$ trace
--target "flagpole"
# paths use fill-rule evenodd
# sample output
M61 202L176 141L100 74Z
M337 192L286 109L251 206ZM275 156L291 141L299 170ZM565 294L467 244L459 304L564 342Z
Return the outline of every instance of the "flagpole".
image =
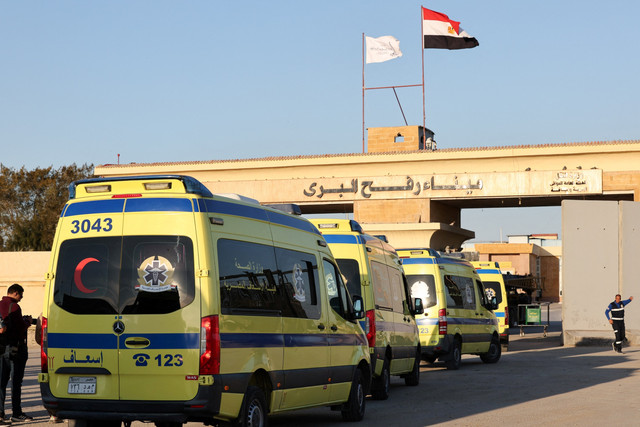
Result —
M424 32L423 28L424 22L423 12L423 8L421 5L420 8L421 34L420 37L421 39L420 48L422 59L422 86L423 108L423 149L427 150L426 149L426 118L425 95L425 89L424 66Z
M362 153L365 153L365 74L364 76L365 68L365 35L366 34L362 33Z

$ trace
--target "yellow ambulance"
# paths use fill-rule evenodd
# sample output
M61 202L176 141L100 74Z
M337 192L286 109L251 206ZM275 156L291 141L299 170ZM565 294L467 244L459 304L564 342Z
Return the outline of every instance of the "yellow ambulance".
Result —
M496 363L501 355L498 321L493 311L498 306L488 299L480 278L473 266L467 261L457 258L442 256L436 251L429 248L416 249L397 249L413 296L422 299L425 313L416 317L420 334L422 354L423 359L431 363L438 359L445 362L447 369L458 369L461 364L462 354L478 354L484 363Z
M311 219L327 242L345 279L347 287L351 295L361 296L364 301L366 316L361 322L366 333L371 355L373 373L372 396L376 399L383 400L388 398L392 374L404 378L406 385L415 386L419 384L419 367L421 359L420 340L414 315L422 312L421 301L413 301L398 257L394 248L384 241L364 233L360 225L355 220L341 219Z
M507 352L509 341L509 313L507 293L501 270L498 263L494 261L472 261L471 264L473 265L480 277L490 300L494 298L499 307L494 312L499 322L499 327L500 341L502 345L502 350Z
M46 284L44 303L40 384L43 403L49 412L69 421L70 426L116 426L137 420L172 427L193 421L215 426L220 419L241 426L267 425L267 414L324 405L340 410L345 421L363 419L366 395L370 387L370 358L366 337L358 321L365 317L361 298L351 298L323 237L307 219L253 203L215 195L192 177L170 175L87 179L70 184L70 197L58 222Z

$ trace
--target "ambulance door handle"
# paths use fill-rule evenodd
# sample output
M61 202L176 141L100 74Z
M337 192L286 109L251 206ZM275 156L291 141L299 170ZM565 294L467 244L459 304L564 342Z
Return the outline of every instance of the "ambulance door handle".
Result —
M325 329L325 325L324 324L320 324L317 326L319 330L323 330Z
M128 347L144 348L150 345L150 341L148 339L144 338L130 338L126 340L125 341L125 345Z
M332 325L331 328L331 330L335 332L336 330L337 332L338 328L336 325Z

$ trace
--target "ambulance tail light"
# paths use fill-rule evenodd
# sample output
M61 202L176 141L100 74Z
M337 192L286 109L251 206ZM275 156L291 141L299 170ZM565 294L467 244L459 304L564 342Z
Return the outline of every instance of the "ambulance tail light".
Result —
M219 374L220 368L220 345L219 322L218 316L214 315L201 318L200 351L200 364L199 375L212 375Z
M505 321L504 325L506 326L509 326L509 312L508 308L509 307L505 308L505 314L504 319L505 317Z
M375 346L376 335L375 310L370 310L366 312L366 324L365 330L368 343L370 348L374 348Z
M41 373L48 373L48 358L47 354L48 348L47 323L47 318L42 317L41 322L41 335L40 339L41 351Z
M448 324L446 316L446 309L440 309L438 313L438 317L439 335L446 335L447 333L447 324Z

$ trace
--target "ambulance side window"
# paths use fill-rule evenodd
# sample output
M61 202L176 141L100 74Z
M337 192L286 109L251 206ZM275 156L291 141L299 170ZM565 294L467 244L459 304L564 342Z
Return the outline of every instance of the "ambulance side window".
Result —
M317 261L314 255L288 249L276 248L276 257L278 268L278 286L282 295L281 304L282 315L288 317L319 319L321 314L318 280L318 268Z
M403 279L402 275L400 271L390 267L386 266L389 276L389 284L392 292L393 298L393 311L397 313L404 313L405 309L404 307L404 303L406 300L406 295L404 291L404 286Z
M361 285L361 278L359 270L359 264L357 260L351 259L337 259L336 261L338 264L339 269L346 283L347 288L351 296L362 296Z
M403 309L404 314L409 315L415 309L414 300L410 297L411 293L409 287L407 277L403 274L401 274L402 284L401 292L403 300Z
M349 297L339 271L337 267L332 263L325 259L323 262L323 266L325 277L324 283L326 287L330 305L333 310L343 318L349 318L350 304Z
M377 309L389 310L389 311L393 310L394 304L394 298L395 296L392 291L388 269L384 264L373 261L371 263L371 280L375 297L375 304Z
M241 310L247 311L251 314L267 314L272 315L280 312L280 297L276 283L277 268L274 248L268 245L225 239L220 239L217 246L218 252L219 280L220 286L221 306L223 314L231 314Z
M452 276L462 294L463 308L472 310L476 309L476 296L473 279L468 277L458 276Z
M462 291L454 280L454 276L449 275L445 275L444 280L447 305L448 308L464 308L463 295Z

